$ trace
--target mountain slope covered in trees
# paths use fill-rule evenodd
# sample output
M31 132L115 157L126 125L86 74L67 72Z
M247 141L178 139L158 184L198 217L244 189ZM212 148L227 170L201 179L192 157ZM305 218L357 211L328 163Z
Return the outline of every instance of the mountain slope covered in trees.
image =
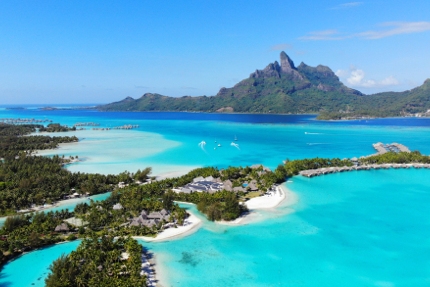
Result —
M296 67L293 62L284 51L280 53L280 63L275 61L262 70L257 70L248 77L230 88L223 88L214 96L198 96L169 97L154 93L147 93L138 99L128 97L121 101L96 107L100 110L105 111L177 111L210 112L264 113L291 114L317 113L321 119L331 119L348 118L364 116L376 117L397 116L405 116L417 113L426 113L430 108L430 79L426 80L423 85L412 90L401 92L387 92L370 95L365 95L356 90L346 87L329 67L320 65L314 68L303 63Z

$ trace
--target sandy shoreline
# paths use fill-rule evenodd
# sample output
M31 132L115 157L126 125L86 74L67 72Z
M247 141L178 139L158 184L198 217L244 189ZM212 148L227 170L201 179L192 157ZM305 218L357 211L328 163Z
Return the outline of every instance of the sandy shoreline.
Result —
M277 186L275 190L277 190L275 192L271 192L267 195L266 193L265 195L253 198L245 202L245 203L249 210L258 209L274 208L275 207L281 203L286 197L286 192L279 186Z
M201 220L195 215L192 212L188 211L189 217L185 220L185 224L176 228L169 228L165 230L160 233L155 237L137 236L133 236L133 238L141 240L148 242L156 242L180 238L190 234L198 230L198 228L201 224Z
M281 204L288 206L296 203L298 199L297 195L290 190L284 185L279 185L276 189L276 193L271 195L266 195L250 199L245 203L250 211L242 215L238 218L233 221L216 221L217 224L233 226L238 225L242 225L246 224L251 223L257 219L255 210L271 209L275 208Z
M101 193L99 194L94 195L87 197L82 197L69 199L57 201L52 204L50 204L42 206L38 206L31 210L28 210L28 212L34 212L41 211L53 208L59 207L70 204L77 203L82 203L86 202L89 203L89 200L93 198L92 197L103 194L105 193Z

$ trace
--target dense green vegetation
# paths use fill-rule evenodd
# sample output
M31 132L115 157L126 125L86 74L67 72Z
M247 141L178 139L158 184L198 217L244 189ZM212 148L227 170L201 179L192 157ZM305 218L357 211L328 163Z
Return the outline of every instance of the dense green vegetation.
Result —
M114 240L114 237L107 234L98 235L93 234L82 241L77 250L68 255L63 255L51 264L50 269L51 273L48 276L45 281L47 287L63 287L68 286L97 287L101 286L112 287L146 286L146 277L140 275L141 269L141 258L142 248L135 239L120 237ZM122 257L123 251L129 255L128 260Z
M84 203L77 205L74 211L76 217L81 219L85 222L86 228L94 231L109 230L109 233L118 236L128 235L141 236L154 236L159 232L163 230L163 226L168 223L173 223L181 225L187 216L186 211L173 202L173 196L169 193L163 194L160 198L157 196L152 196L146 193L142 193L138 185L134 185L121 189L115 190L108 199L98 202ZM168 221L162 221L150 228L145 226L128 226L130 218L137 217L143 209L148 212L159 211L164 208L169 211L171 215ZM113 206L119 202L123 208L118 210L114 210Z
M208 219L212 221L219 220L225 220L229 221L238 218L242 213L247 211L246 206L239 204L238 195L232 192L224 191L220 191L212 194L208 193L203 193L179 194L178 199L186 201L191 202L197 203L198 210L204 214L206 214Z
M300 171L307 170L332 167L337 167L352 166L353 162L348 159L342 160L338 158L329 159L327 158L313 158L311 159L287 160L284 167L286 175L289 177L299 174ZM418 151L411 152L401 152L397 153L393 152L389 152L382 154L360 158L358 161L360 165L377 164L383 164L387 163L394 164L425 163L430 163L430 157L422 154Z
M46 203L52 203L65 198L65 196L75 193L91 195L107 192L112 189L112 185L114 185L129 178L129 174L109 175L79 173L73 173L61 167L71 160L56 155L51 158L22 154L16 158L7 158L2 162L0 162L0 215L13 214L17 210L29 208L33 205L42 205Z
M372 156L359 159L362 164L376 164L395 163L399 164L420 163L430 163L430 157L422 154L418 151L414 151L409 153L407 152L401 152L397 153L393 152L389 152L379 155Z
M137 100L129 97L121 101L97 107L104 111L189 111L214 112L265 113L300 114L309 113L319 114L318 118L323 120L368 117L406 116L417 113L426 113L430 108L430 79L425 81L423 85L412 90L403 92L388 92L369 95L364 95L357 91L344 86L330 68L320 65L314 68L302 63L297 67L291 67L295 72L296 76L286 73L280 69L279 64L276 62L268 65L264 70L258 70L248 78L241 81L231 88L221 88L216 96L202 96L196 97L186 96L177 98L169 97L154 93L147 93Z
M44 213L42 212L37 213L12 216L7 218L4 225L0 230L0 253L4 260L11 258L23 252L72 238L68 238L60 232L55 232L55 227L61 223L65 219L74 215L66 210L51 212Z
M69 128L68 126L63 126L58 123L51 123L46 126L48 127L41 126L39 129L40 132L62 132L75 131L77 127L73 127Z
M6 158L8 159L16 157L21 152L31 153L36 150L52 149L58 147L58 143L77 142L78 138L74 136L70 137L64 137L34 136L24 136L44 127L41 125L12 125L0 123L0 158Z

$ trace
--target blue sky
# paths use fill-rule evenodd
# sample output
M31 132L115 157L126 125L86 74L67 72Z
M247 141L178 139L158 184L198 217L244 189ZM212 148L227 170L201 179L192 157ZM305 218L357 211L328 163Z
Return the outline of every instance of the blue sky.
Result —
M278 60L280 51L284 50L298 66L302 61L311 66L322 64L330 67L346 85L366 93L406 90L422 84L430 75L430 1L307 1L257 1L205 1L165 1L161 0L145 1L6 1L0 1L0 104L51 103L104 103L120 100L128 96L137 98L147 92L155 92L169 96L198 95L215 95L221 87L231 87L257 69L262 69L271 62Z

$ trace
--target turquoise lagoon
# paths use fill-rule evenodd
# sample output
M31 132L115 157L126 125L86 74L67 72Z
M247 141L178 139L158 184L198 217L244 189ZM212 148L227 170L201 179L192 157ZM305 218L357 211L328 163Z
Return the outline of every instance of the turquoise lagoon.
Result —
M395 119L343 122L323 122L315 121L315 116L249 115L225 115L194 113L146 113L100 112L88 110L67 110L45 111L32 108L28 110L0 110L0 118L29 118L42 119L47 118L63 124L72 125L78 122L99 122L101 127L114 127L128 124L139 125L139 129L127 130L94 131L89 130L66 134L70 135L75 134L80 140L80 144L65 144L59 150L39 152L45 155L55 154L78 155L81 161L68 167L72 171L107 173L117 173L127 170L132 172L149 166L153 167L153 174L166 176L184 173L196 167L205 166L216 166L220 168L229 166L248 165L259 163L274 168L287 158L291 159L310 157L354 157L373 153L372 143L400 141L411 148L430 154L430 119ZM239 149L231 145L232 141L239 144ZM207 142L203 149L199 145L202 141Z
M143 243L156 256L163 279L163 286L412 286L430 286L430 240L430 213L427 207L429 201L430 171L410 169L367 171L336 174L311 179L296 177L286 185L298 195L299 202L291 206L282 205L273 210L257 212L259 221L240 226L221 226L205 220L198 231L184 238L160 243ZM260 163L274 168L286 158L325 157L354 157L373 153L372 142L399 142L430 155L430 119L392 119L345 122L317 122L313 116L221 115L177 113L102 113L94 111L44 111L33 109L20 111L0 110L0 118L49 118L56 122L72 125L77 122L98 122L106 128L126 124L138 124L140 128L130 131L79 131L75 134L82 140L77 144L64 145L58 150L42 153L53 154L79 155L81 162L67 166L72 171L110 173L152 166L156 175L178 175L198 166L242 166ZM30 253L5 266L0 279L0 286L43 286L43 281L25 277L21 271L31 267ZM52 258L36 261L43 279ZM56 251L58 256L63 252L71 252L66 243ZM230 146L236 136L240 149ZM197 145L202 141L206 142L204 150Z
M281 205L277 209L257 212L258 221L239 226L223 226L204 220L201 228L191 235L175 240L156 243L140 242L155 254L164 286L358 286L429 286L430 282L430 215L428 204L430 200L428 170L390 170L364 171L329 175L310 179L298 177L286 185L300 197L298 203L292 206ZM49 265L53 259L76 248L76 241L30 253L6 265L0 276L0 286L43 286L43 281L37 279L46 276ZM193 206L188 206L191 211L198 213ZM21 270L33 270L28 273Z
M0 286L3 287L15 286L19 287L30 286L44 286L44 280L49 273L49 264L63 254L68 254L77 248L80 242L79 240L75 241L56 245L41 249L25 254L4 266L3 270L0 274Z

